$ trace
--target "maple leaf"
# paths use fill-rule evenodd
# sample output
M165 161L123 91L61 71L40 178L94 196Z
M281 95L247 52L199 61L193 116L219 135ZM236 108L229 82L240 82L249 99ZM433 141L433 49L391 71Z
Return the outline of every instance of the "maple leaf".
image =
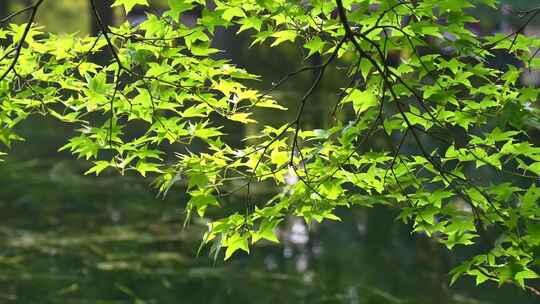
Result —
M147 1L148 0L116 0L111 7L121 6L123 5L127 15L133 8L133 7L137 5L142 5L147 6L149 5Z

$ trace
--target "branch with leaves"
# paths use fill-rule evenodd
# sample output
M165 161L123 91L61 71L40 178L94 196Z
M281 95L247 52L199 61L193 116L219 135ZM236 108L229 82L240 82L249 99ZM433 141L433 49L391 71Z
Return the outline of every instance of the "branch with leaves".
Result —
M415 232L424 232L451 250L458 246L478 246L482 252L453 269L451 282L463 275L474 276L478 284L488 281L514 284L534 294L539 294L533 285L538 276L539 212L540 147L529 131L539 123L538 89L519 82L525 70L540 68L536 49L540 49L540 40L522 34L540 10L517 12L524 22L514 33L479 37L467 27L475 19L464 9L479 4L496 7L494 0L403 1L387 0L374 5L369 1L322 0L318 1L221 1L207 7L205 1L173 0L163 13L147 13L147 19L136 26L126 22L116 27L105 27L92 0L88 0L101 33L96 37L62 36L43 33L33 20L43 0L1 20L0 37L14 43L0 50L0 97L0 141L9 146L21 137L16 133L18 123L34 113L46 113L78 128L79 133L60 149L94 162L87 175L114 168L122 174L152 175L159 190L164 193L182 182L190 198L186 203L187 214L208 217L207 209L229 204L230 214L210 220L202 245L212 245L210 252L216 256L224 249L226 259L262 240L279 241L273 231L288 216L301 216L307 223L338 219L334 212L339 208L380 204L399 208L402 221L411 223ZM301 48L305 59L319 55L322 63L294 70L262 92L251 87L253 80L267 81L224 59L218 59L212 43L219 27L248 33L251 44L278 49L286 43ZM297 75L312 71L315 77L299 99L292 102L293 119L267 124L260 118L287 110L273 93ZM322 129L307 128L305 112L318 103L332 118ZM224 127L249 125L257 129L257 135L246 139L244 148L231 145L234 134L224 134ZM329 76L341 85L334 100L315 98L315 93ZM497 51L522 64L497 68L492 62ZM129 13L136 5L149 6L146 0L118 0L113 3ZM272 189L274 196L265 201L252 192L259 184ZM201 12L195 25L183 25L180 17L193 11ZM91 61L92 55L105 51L111 52L110 61L102 65ZM27 25L6 24L25 11L31 13Z

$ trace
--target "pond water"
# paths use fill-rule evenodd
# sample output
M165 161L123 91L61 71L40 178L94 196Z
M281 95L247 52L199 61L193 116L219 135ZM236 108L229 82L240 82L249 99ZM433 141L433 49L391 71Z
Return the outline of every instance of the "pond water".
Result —
M365 303L538 303L513 286L498 287L490 284L477 288L471 280L462 280L452 287L448 287L449 280L448 271L470 252L458 252L451 255L445 249L421 235L411 235L409 227L394 220L395 212L386 208L341 210L342 223L330 222L308 228L298 219L289 219L280 232L283 242L279 244L264 243L253 250L250 255L238 255L226 262L196 253L205 227L201 221L194 220L188 227L183 228L185 197L179 188L164 199L156 197L156 191L147 185L149 181L132 177L120 177L114 171L99 177L83 176L87 164L73 160L70 155L54 152L63 143L60 135L71 131L51 121L38 123L33 121L24 129L25 135L33 139L30 144L17 144L7 161L0 164L0 303Z

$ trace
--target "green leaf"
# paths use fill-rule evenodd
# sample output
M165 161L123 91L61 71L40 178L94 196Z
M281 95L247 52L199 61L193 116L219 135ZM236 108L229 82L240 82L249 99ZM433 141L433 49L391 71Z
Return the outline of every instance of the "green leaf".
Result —
M536 162L534 163L529 166L528 165L528 170L533 172L537 175L540 176L540 162Z
M193 4L187 1L181 0L168 0L168 4L170 8L171 9L166 12L165 12L164 16L168 16L176 20L179 20L180 16L182 13L190 10L194 7Z
M352 102L354 110L357 114L361 114L370 108L378 104L378 100L376 95L371 91L367 90L363 91L357 89L353 89L348 95L347 97L343 99L342 103L347 103Z
M103 170L107 168L111 165L110 162L106 161L96 161L94 166L84 173L86 175L94 173L96 174L96 176L100 174Z
M524 288L525 286L525 280L528 279L536 279L540 277L538 274L533 271L529 269L527 269L517 273L514 278L520 287Z
M260 32L261 28L262 28L263 22L260 18L255 16L250 16L252 17L248 17L244 18L240 21L241 25L237 33L239 33L250 29L254 29L255 31Z
M126 14L130 12L133 8L134 6L138 5L147 6L149 5L147 1L148 0L115 0L115 2L110 6L113 7L120 6L124 6L124 7Z
M294 42L297 36L297 35L296 31L290 30L285 30L283 31L279 31L272 34L271 35L271 36L276 38L274 42L270 46L273 47L277 46L282 43L287 41Z
M208 206L208 205L219 206L219 203L215 197L211 195L207 194L200 194L202 195L198 195L191 198L190 203L197 208L200 208Z
M366 80L368 79L369 72L371 71L373 67L372 63L368 60L364 58L363 57L360 61L360 65L359 67L363 78Z
M160 173L164 172L159 168L161 166L158 164L145 162L143 161L139 161L135 168L135 170L139 172L142 176L146 176L147 171L148 172L152 172Z
M242 250L248 253L249 253L249 248L248 235L244 234L244 235L239 234L241 233L235 232L231 237L227 238L223 245L227 247L225 254L225 258L223 259L227 260L238 250Z
M225 9L223 13L222 14L222 18L228 21L231 21L233 18L238 17L244 17L245 15L245 13L241 7L231 7L226 9Z
M289 161L290 157L288 152L284 151L280 151L277 149L273 149L271 153L270 154L271 162L274 164L278 167L280 167Z
M309 57L314 54L319 53L317 54L322 54L325 44L320 37L316 36L316 37L312 39L307 43L303 46L309 50L309 51L306 57Z
M264 239L268 240L272 242L278 243L279 241L276 236L275 230L277 226L282 220L283 219L264 219L261 224L258 230L253 232L252 239L252 244L256 243L259 239Z
M253 119L252 119L248 117L252 114L250 113L235 113L229 117L230 120L237 121L245 124L250 123L256 123L257 121Z

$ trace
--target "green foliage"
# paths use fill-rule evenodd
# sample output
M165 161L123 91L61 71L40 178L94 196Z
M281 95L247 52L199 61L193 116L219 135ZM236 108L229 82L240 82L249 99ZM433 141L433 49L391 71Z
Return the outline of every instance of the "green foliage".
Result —
M148 4L147 0L116 0L112 5L112 7L119 6L123 6L125 10L126 13L128 13L132 10L134 6L139 5L148 6Z
M335 208L383 204L401 209L400 219L412 225L414 231L426 233L451 249L488 242L489 248L454 269L452 281L465 274L475 277L478 284L488 281L517 284L525 289L527 282L538 278L540 238L540 192L536 185L540 177L540 149L529 134L538 124L538 110L534 108L540 90L520 84L519 79L524 70L539 65L531 48L540 48L540 40L522 35L477 37L466 25L477 21L464 10L480 3L495 7L495 1L429 0L411 2L387 1L338 1L238 0L218 1L211 7L201 0L170 0L170 9L160 16L149 13L147 19L136 27L126 23L106 29L97 37L46 34L42 28L31 23L0 28L0 39L15 42L1 49L0 108L0 141L7 147L21 138L15 126L32 114L50 115L77 128L78 133L61 148L95 164L85 174L98 174L107 169L155 176L155 184L164 193L182 179L187 181L187 211L204 218L212 208L223 206L222 197L241 191L243 199L228 207L229 216L210 220L204 241L216 255L224 248L226 259L263 239L277 241L273 230L288 215L300 216L309 222L338 219ZM304 49L305 57L322 56L323 64L293 72L287 77L313 70L319 75L297 104L295 119L276 126L259 123L258 117L277 114L286 109L268 92L260 92L250 87L259 77L216 56L211 44L218 26L249 33L252 45L261 44L271 48L294 43ZM305 129L303 113L314 101L311 96L327 70L346 66L339 100L322 100L333 122L324 129ZM240 148L233 146L223 127L253 123L260 132ZM491 61L501 49L524 64L496 69ZM259 184L276 189L273 198L261 202L249 190ZM185 26L179 16L196 7L202 10L195 26ZM136 5L149 5L146 0L116 0L113 6L123 6L128 13ZM106 65L92 63L90 55L106 51L113 55ZM383 138L385 143L370 143L373 138ZM399 57L399 64L390 64L391 57Z

